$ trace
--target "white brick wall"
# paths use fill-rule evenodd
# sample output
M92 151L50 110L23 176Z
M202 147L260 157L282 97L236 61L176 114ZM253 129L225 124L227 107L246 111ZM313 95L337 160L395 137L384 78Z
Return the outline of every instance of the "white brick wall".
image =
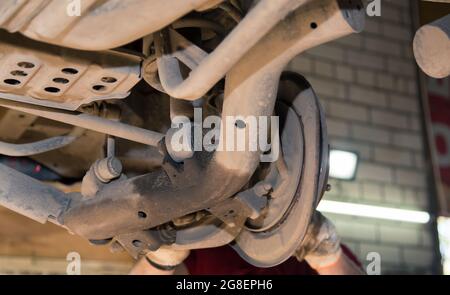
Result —
M409 0L382 0L382 16L368 18L365 33L353 35L309 51L299 56L289 65L289 69L302 73L310 82L324 105L327 115L330 140L332 147L350 150L358 152L361 159L356 180L352 182L329 180L333 190L325 195L326 199L419 210L428 210L430 197L427 188L427 176L424 171L424 136L422 132L420 103L417 87L416 66L412 55L411 44L413 34ZM382 273L430 273L437 272L436 249L433 230L430 225L421 225L329 214L345 242L351 247L364 264L367 253L376 251L382 255Z

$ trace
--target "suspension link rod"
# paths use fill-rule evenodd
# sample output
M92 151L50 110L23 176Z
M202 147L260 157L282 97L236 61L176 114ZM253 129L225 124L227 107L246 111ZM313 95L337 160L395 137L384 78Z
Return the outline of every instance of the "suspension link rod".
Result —
M0 106L10 109L49 119L90 130L121 138L151 146L158 146L159 142L164 138L164 134L148 130L130 125L96 116L80 113L76 113L51 109L46 107L34 106L23 103L0 99Z

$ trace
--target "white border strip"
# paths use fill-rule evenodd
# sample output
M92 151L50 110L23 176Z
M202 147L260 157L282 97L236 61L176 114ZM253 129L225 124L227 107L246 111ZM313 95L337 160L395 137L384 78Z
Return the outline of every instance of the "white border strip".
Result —
M422 211L409 210L367 205L343 202L332 201L326 200L322 200L317 209L322 212L365 217L371 218L391 220L414 223L425 224L430 221L430 214L426 212Z

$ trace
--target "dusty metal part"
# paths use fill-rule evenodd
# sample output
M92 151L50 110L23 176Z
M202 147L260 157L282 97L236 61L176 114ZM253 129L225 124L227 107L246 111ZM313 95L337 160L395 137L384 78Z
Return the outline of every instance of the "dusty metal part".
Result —
M103 159L95 161L83 178L81 185L81 195L86 198L90 198L95 197L100 190L107 184L118 179L126 179L126 176L122 175L122 164L117 158L113 157L108 157ZM102 239L94 239L97 240L104 240Z
M116 153L116 141L114 137L112 136L107 136L106 143L106 154L108 158L110 158L115 157ZM120 170L122 170L123 167L121 166Z
M73 232L91 239L103 239L130 232L135 232L151 228L177 218L200 210L224 199L229 193L224 194L229 188L223 187L223 183L229 183L233 180L244 182L227 171L221 170L210 170L206 166L203 171L198 165L205 167L208 159L195 158L186 160L182 166L177 164L174 168L167 167L173 164L166 163L166 171L158 170L143 176L139 176L128 180L118 181L105 186L95 197L78 203L74 203L64 215L64 222ZM143 219L138 212L144 212L147 216ZM97 216L103 216L100 221ZM207 180L204 176L209 175ZM109 214L114 211L114 215Z
M261 151L218 151L214 153L199 152L182 163L175 163L167 156L162 167L146 174L128 179L119 179L103 185L88 198L75 197L62 213L58 211L58 222L74 233L93 241L105 242L124 237L124 248L134 246L130 253L135 253L160 241L148 242L135 238L150 229L169 224L175 219L200 211L209 210L215 214L207 230L202 229L202 222L181 228L179 236L174 237L173 246L184 248L208 246L218 246L228 243L240 233L237 240L241 255L253 264L265 266L282 261L301 240L309 220L310 212L317 202L321 178L325 178L323 160L325 150L320 142L324 138L320 133L306 132L305 142L311 142L310 147L304 151L309 161L304 161L305 171L301 178L302 183L295 198L298 202L287 202L290 206L282 207L283 215L279 218L271 218L266 224L268 231L262 232L246 230L241 232L246 217L257 219L264 214L263 204L234 195L246 189L260 163ZM234 57L238 59L229 65L216 64L202 78L211 76L220 80L226 74L225 91L222 110L223 122L228 117L271 116L274 110L280 75L286 64L296 55L310 48L362 29L364 12L359 1L329 0L309 1L280 21L280 15L293 7L283 7L275 15L279 18L272 25L271 14L267 18L267 34L252 47ZM32 107L19 103L0 99L0 106L75 125L150 145L159 146L166 156L167 151L162 134L89 115L50 110L42 107ZM208 57L189 42L176 57L197 70ZM320 111L308 104L299 106L302 122L317 120L315 127L319 129L324 127L320 121ZM253 196L265 196L264 192L273 191L275 196L276 183L267 183L271 185ZM276 249L261 246L257 240L275 241ZM234 200L241 203L224 205L222 209L236 208L235 214L226 215L231 210L215 210L220 206ZM279 171L289 172L290 165L275 163ZM35 200L42 204L49 201L50 196L43 195ZM259 1L268 5L278 5L267 1ZM298 5L304 1L289 1ZM20 177L20 184L28 180ZM241 128L248 132L246 124ZM285 243L279 244L280 236ZM222 67L226 68L225 72L219 71ZM241 211L246 204L248 210ZM246 16L240 24L246 23ZM238 45L246 44L246 39ZM245 140L248 147L248 136ZM170 245L170 230L168 239ZM208 84L204 89L209 90Z
M245 220L253 213L249 205L246 201L238 197L236 198L229 199L208 208L209 212L219 219L229 227L232 228L238 227L240 225L244 224Z
M93 162L104 157L105 157L104 147L105 135L95 132L87 130L83 130L82 134L71 144L63 148L52 151L42 154L32 156L30 157L53 171L62 177L69 179L81 179L89 169ZM27 142L36 140L44 136L57 136L60 134L66 134L71 131L73 127L65 124L57 124L53 121L48 120L43 118L39 118L24 135L21 139ZM56 126L60 127L64 126L64 129L54 128ZM62 132L62 130L68 130Z
M242 228L243 220L236 226L232 227L228 226L213 216L206 216L196 223L192 223L188 226L176 227L172 229L173 234L168 238L164 238L164 229L159 227L152 230L141 231L134 233L121 235L115 238L120 244L131 256L136 258L144 254L149 251L153 251L164 245L170 245L170 248L176 250L202 249L219 247L228 244L234 240Z
M272 185L271 185L266 182L261 182L257 184L251 189L241 192L235 197L242 205L240 206L244 207L246 217L251 219L255 219L259 218L264 210L268 204L268 196L272 189Z
M328 132L326 122L326 115L322 105L319 102L318 106L320 110L320 117L321 141L321 150L320 148L321 165L319 170L318 197L316 198L316 202L315 207L317 207L323 196L326 192L330 190L328 182L330 164L329 161L330 146L328 138Z
M153 251L157 250L160 246L164 244L157 230L145 230L140 232L124 234L116 237L114 240L134 258L136 259L143 255L149 251Z
M116 121L120 120L122 114L121 113L122 111L118 105L109 103L102 101L103 102L98 102L83 106L80 109L80 111L87 114L104 118Z
M153 58L148 58L144 61L142 69L143 70L143 74L142 74L144 79L150 86L159 91L163 93L165 93L165 92L159 80L158 74L158 70L156 61L157 60L152 57Z
M0 142L0 154L15 157L22 157L34 155L43 153L47 152L64 147L70 144L78 138L74 136L59 136L31 143L25 144L15 144Z
M285 222L286 215L295 200L297 190L301 176L303 148L302 136L295 137L302 133L301 124L294 124L298 115L291 111L290 121L285 123L283 142L283 155L287 157L289 164L282 175L278 175L278 181L274 180L275 176L270 176L262 182L257 183L254 187L249 190L239 193L236 198L226 200L208 209L213 215L204 220L192 222L189 226L182 226L176 230L176 242L169 247L173 249L191 249L216 247L231 243L241 231L243 224L248 217L255 219L260 216L267 204L266 196L271 195L272 199L270 204L271 208L270 216L265 214L266 224L261 224L260 231L253 231L260 233L263 226L266 230L272 230L280 223ZM125 248L134 256L147 249L149 244L145 242L134 245L132 241L137 239L138 233L129 236ZM297 93L303 90L303 96L309 95L310 103L316 103L315 97L311 91L309 84L302 84L293 90ZM305 212L312 211L315 206L315 201L321 195L315 194L311 203L301 200L301 206L305 206ZM312 128L317 127L324 131L321 124L318 104L315 112L311 112L311 117L315 116L318 122L317 126L308 126ZM315 170L320 171L320 163L327 160L321 158ZM290 252L290 248L280 245L279 253L284 249ZM299 227L307 226L307 222L300 222ZM321 145L322 133L317 139ZM287 143L292 141L301 145L291 144ZM319 156L322 150L316 148ZM291 78L293 74L289 74L287 78ZM278 162L272 165L278 167ZM298 222L295 217L292 222ZM301 235L296 239L302 239ZM301 82L305 81L302 77ZM311 111L307 108L306 112ZM322 144L327 146L326 142Z
M147 146L139 147L134 147L127 145L125 152L118 155L118 156L124 167L124 170L133 171L136 173L143 174L156 169L159 169L163 163L164 157L158 150L157 148Z
M104 185L104 183L100 181L97 177L93 168L94 167L91 167L84 176L82 181L81 188L81 195L86 198L90 198L95 197L98 192Z
M200 221L200 220L208 214L204 211L200 211L192 214L188 214L188 215L177 218L172 221L173 225L177 228L181 228L187 226L188 226L193 223Z
M119 178L122 173L123 168L121 163L117 158L113 157L107 157L107 158L100 160L95 163L94 164L94 172L98 179L104 183L107 183L114 179Z
M41 165L50 169L61 177L71 179L81 179L93 162L100 158L104 158L103 144L105 135L60 123L24 113L4 108L0 108L0 140L5 142L17 144L30 143L42 140L42 139L62 136L67 135L74 135L78 138L70 144L58 149L44 153L29 156Z
M55 46L41 43L28 39L17 34L11 34L0 30L0 98L7 99L39 105L70 110L74 110L83 105L97 100L114 99L121 99L128 96L131 88L140 81L140 69L141 57L114 51L94 52L80 51L72 49L65 49Z
M192 145L191 141L186 143L179 143L175 140L173 139L174 135L178 133L179 134L184 131L177 129L170 129L166 135L166 140L171 144L167 144L167 151L171 158L176 162L181 163L185 161L185 160L193 157L194 153L193 145ZM188 135L190 134L186 134L186 138Z
M0 164L0 205L1 205L41 223L45 223L46 221L50 221L59 225L62 225L60 218L61 214L66 210L71 200L68 196L49 185L44 184L38 181L4 165Z
M273 227L278 224L288 210L294 197L302 177L305 156L304 127L293 110L288 109L285 105L278 103L277 108L277 113L281 118L283 127L280 126L282 154L276 163L272 163L271 168L263 181L269 183L272 187L268 204L269 210L253 221L249 222L247 226L248 230L254 232L263 232Z
M202 29L204 33L208 31L212 31L223 39L226 34L226 29L218 23L200 18L195 18L189 17L178 20L172 24L171 29L160 33L169 32L168 36L163 40L160 34L151 35L144 38L144 51L147 56L143 64L143 77L149 84L151 86L161 92L166 93L160 82L156 54L154 54L155 47L162 46L163 41L168 41L169 41L174 53L171 55L192 70L196 68L209 54L188 40L176 31L176 29L191 28L198 28ZM150 54L150 49L152 43L153 45L152 54ZM157 46L152 42L156 39Z
M288 105L291 105L293 100L297 95L299 93L305 90L305 89L312 88L308 81L302 76L297 73L288 71L283 73L280 82L280 86L278 96L280 100L288 103ZM321 162L319 184L320 193L319 198L317 198L317 205L321 199L323 195L327 190L327 185L329 166L329 150L328 135L326 123L325 112L321 104L319 104L321 118L320 119L322 133L321 148Z
M90 239L104 239L128 232L135 232L156 226L174 219L219 203L237 193L247 183L259 164L260 151L233 152L229 151L216 151L209 161L202 152L169 172L162 170L106 186L96 197L73 205L64 215L65 224L73 231ZM279 78L284 65L294 56L303 50L351 33L355 30L360 30L361 20L365 16L362 8L357 9L357 2L342 9L342 4L349 5L346 1L322 0L313 2L298 10L283 22L247 54L245 58L228 73L222 117L231 116L270 116L274 108ZM139 218L137 212L143 210L147 215L146 219ZM311 27L311 22L317 22L317 27ZM99 215L103 216L102 221L97 220ZM109 212L117 212L113 217ZM274 50L268 51L269 45Z
M299 8L277 26L242 58L241 60L227 75L222 116L225 120L226 116L271 116L277 94L278 84L281 73L287 62L300 53L308 49L355 32L363 30L365 13L360 1L317 0L309 3ZM259 161L260 154L256 152L220 152L215 153L215 158L219 165L231 170L236 174L254 172Z
M253 8L239 24L213 52L204 58L200 64L194 68L185 81L180 71L178 60L172 53L177 48L167 48L155 39L156 50L159 75L163 89L172 97L180 99L195 100L201 97L217 83L241 58L246 53L256 44L281 20L294 10L308 1L306 0L262 0Z
M218 7L226 12L235 22L239 23L243 19L243 15L242 14L236 7L229 3L223 3L218 6Z
M417 63L426 74L434 78L441 79L450 75L450 15L448 15L430 24L424 26L417 31L414 40L414 53Z
M321 143L323 134L319 102L308 84L303 91L293 100L290 109L285 105L280 104L281 110L285 115L284 129L282 135L282 143L283 157L287 167L288 173L284 175L276 172L269 173L267 181L273 184L273 192L271 192L266 212L259 223L251 223L240 233L232 247L248 262L259 267L270 267L281 263L290 257L298 247L303 238L320 194L319 181L322 163L321 146L328 143Z
M215 248L231 243L239 233L241 231L243 223L236 223L236 226L231 227L222 222L214 216L210 216L198 223L195 223L187 227L177 229L176 239L175 243L170 246L175 250L196 249Z
M37 118L36 116L25 114L15 111L2 108L0 110L0 138L5 141L15 142L17 140L21 138L28 128ZM10 124L10 122L14 122L14 124Z
M22 112L53 120L76 126L106 134L153 146L157 146L164 137L164 135L160 133L136 127L119 122L103 118L82 113L76 113L64 111L60 111L44 107L27 105L28 104L8 100L0 99L0 106Z
M171 26L173 29L190 28L197 28L208 29L221 36L226 36L226 29L216 22L213 22L213 21L200 18L192 17L185 17L173 23Z
M200 9L207 9L221 1L201 0L117 0L90 0L72 1L50 0L1 0L0 5L0 27L12 32L20 32L30 38L66 47L87 50L104 50L118 47L131 42L158 30L193 10Z

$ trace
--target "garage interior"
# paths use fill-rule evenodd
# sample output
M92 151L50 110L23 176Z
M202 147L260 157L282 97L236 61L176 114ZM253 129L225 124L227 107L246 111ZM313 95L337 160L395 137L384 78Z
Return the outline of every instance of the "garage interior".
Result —
M319 209L334 222L344 242L366 267L372 262L370 253L378 253L381 258L381 274L438 274L450 272L449 265L444 271L445 257L441 251L444 237L439 238L438 227L438 217L445 215L449 208L443 208L445 203L433 160L434 137L430 135L428 96L430 89L440 89L447 93L446 99L450 102L450 78L437 80L425 76L419 69L414 58L412 43L417 28L450 13L450 4L421 2L417 7L415 1L405 0L382 0L381 16L367 17L365 31L310 50L294 59L286 69L303 74L313 86L326 112L331 149L354 153L358 157L355 177L349 180L329 179L331 189L324 197L325 205L319 205ZM2 207L0 211L0 274L66 274L69 253L79 253L82 260L82 274L127 274L135 261L126 253L113 253L105 246L92 246L85 240L49 223L44 226ZM371 206L378 210L403 209L408 212L428 214L429 219L390 220L382 216L368 217L340 212L336 206L349 204ZM440 151L450 153L450 137L446 144ZM0 161L14 166L14 160L4 157ZM2 122L4 114L0 111L0 129L8 129Z

